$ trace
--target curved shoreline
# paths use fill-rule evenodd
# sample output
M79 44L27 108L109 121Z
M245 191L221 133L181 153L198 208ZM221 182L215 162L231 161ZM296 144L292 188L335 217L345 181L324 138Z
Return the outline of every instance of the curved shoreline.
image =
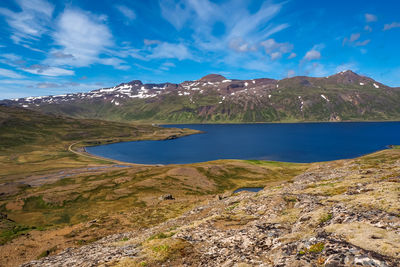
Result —
M77 143L85 142L83 141L79 141L69 145L68 150L68 151L73 153L79 156L87 157L87 158L105 161L114 164L119 164L135 166L147 166L144 164L139 164L127 162L120 161L109 158L103 157L88 153L86 150L86 146L83 146L82 149L84 150L83 152L77 151L73 149L73 146L79 144Z
M180 135L171 135L164 138L150 139L146 138L133 140L107 139L85 140L76 142L69 145L68 150L73 153L77 155L92 159L105 161L111 164L116 164L134 166L155 166L176 165L199 164L197 163L211 162L221 160L241 160L245 161L250 159L237 158L215 159L208 160L183 163L138 163L126 161L123 161L94 154L88 152L85 148L92 146L102 146L110 144L139 141L150 141L169 140L183 137L194 134L192 133L188 134ZM400 146L391 144L385 146L386 148L379 149L352 157L318 161L304 162L289 162L285 161L273 160L259 160L262 161L267 161L283 163L304 164L320 163L327 162L331 162L339 160L346 160L359 158L368 155L383 151L387 149L398 149ZM85 143L83 142L92 143L87 145L83 145L78 148L84 151L75 150L74 146L80 143ZM237 123L237 125L250 125L255 123ZM364 122L355 122L342 122L345 123L366 123ZM315 124L324 123L328 123L326 122L310 122ZM205 133L201 131L194 130L198 133ZM396 123L400 122L400 121L392 121L392 123ZM198 125L211 125L209 124L195 124ZM273 123L261 123L264 124L275 124ZM384 121L379 121L382 123L387 123ZM302 124L300 123L291 123L294 124ZM225 123L218 125L226 125ZM227 125L233 125L232 123ZM189 125L187 124L181 124L184 125Z
M159 122L153 123L160 126L167 125L203 125L201 124L208 125L229 125L250 124L248 125L255 124L311 124L330 123L334 124L339 123L391 123L400 122L400 118L399 120L357 120L335 121L282 121L260 122L206 122L172 122ZM141 123L141 120L136 122Z
M187 136L194 134L199 134L204 132L192 129L193 132L176 134L170 135L163 138L155 139L148 138L127 140L113 139L111 138L105 139L83 140L75 142L69 145L67 150L72 153L76 154L76 155L92 159L105 161L111 164L115 164L135 166L150 166L165 165L163 164L145 164L126 162L113 159L92 154L87 152L86 149L89 145L84 145L80 147L84 151L78 151L74 149L74 146L80 143L84 143L84 142L88 143L90 142L95 143L93 142L100 143L96 145L107 145L100 142L107 141L107 144L112 144L126 142L141 141L145 141L145 140L149 141L151 140L155 141L160 140L170 140Z
M78 143L70 144L69 151L78 155L93 159L107 161L114 164L126 165L135 166L160 166L177 165L181 165L196 164L208 162L221 161L251 161L251 159L218 159L206 161L202 161L189 163L177 163L165 164L157 163L151 164L135 163L115 160L110 158L103 157L92 154L86 151L86 147L82 147L84 150L84 152L79 152L72 149L73 145ZM358 156L350 158L343 158L331 160L324 161L306 162L291 162L271 160L260 160L258 161L273 162L280 163L303 164L309 164L322 163L338 161L345 160L350 160L359 158L377 153L388 150L400 149L400 145L387 145L387 148L378 150ZM129 142L135 142L133 141L124 141L116 143ZM139 141L141 140L136 140Z

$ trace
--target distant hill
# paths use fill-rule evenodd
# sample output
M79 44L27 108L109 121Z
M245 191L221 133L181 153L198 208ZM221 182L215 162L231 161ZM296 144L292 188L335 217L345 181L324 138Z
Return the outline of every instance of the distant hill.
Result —
M48 113L71 116L79 118L91 118L118 121L146 121L172 123L227 122L290 122L313 121L400 120L400 88L389 87L370 78L359 75L349 70L331 76L318 78L301 76L279 80L265 78L248 80L231 80L216 74L211 74L195 81L186 81L179 84L168 83L156 84L144 84L138 80L120 84L111 88L104 88L85 93L70 94L55 96L32 97L0 101L0 104L38 110Z

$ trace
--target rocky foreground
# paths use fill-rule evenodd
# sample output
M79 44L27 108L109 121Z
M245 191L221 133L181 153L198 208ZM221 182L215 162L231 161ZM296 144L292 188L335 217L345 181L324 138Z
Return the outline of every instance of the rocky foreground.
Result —
M75 249L68 249L57 255L30 262L22 266L270 266L400 266L400 149L393 149L380 152L357 159L316 164L304 173L297 176L290 182L254 193L218 196L213 200L177 218L145 231L135 231L106 237L94 243Z

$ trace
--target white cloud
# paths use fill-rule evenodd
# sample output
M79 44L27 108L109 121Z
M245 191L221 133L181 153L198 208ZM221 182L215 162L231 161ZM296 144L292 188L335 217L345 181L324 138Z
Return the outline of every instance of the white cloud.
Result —
M26 68L21 69L23 70L30 73L35 74L47 76L54 76L52 77L61 76L68 76L75 75L75 72L71 70L61 68L57 67L46 66L44 65L36 64Z
M0 76L6 77L8 78L19 79L25 77L19 74L14 71L8 69L0 68Z
M309 61L313 60L317 60L321 58L321 53L319 51L315 50L311 50L309 51L305 54L304 59Z
M0 62L7 65L15 67L19 67L23 66L26 62L21 56L15 54L9 53L5 53L7 54L0 54Z
M42 88L40 89L47 88L59 88L63 86L61 85L56 83L46 82L41 82L43 83L39 83L35 86L38 88Z
M290 77L294 77L296 73L294 70L289 70L287 73L287 77L290 78Z
M270 54L271 60L276 60L281 58L282 57L282 53L280 52L274 52Z
M385 31L390 30L394 28L400 28L400 23L398 22L394 22L390 24L386 24L385 23L384 28L383 30Z
M54 10L54 6L48 2L44 0L18 0L17 2L21 9L21 12L14 12L10 10L4 8L0 8L0 14L4 16L8 24L12 29L10 38L17 44L23 43L30 42L34 40L38 40L42 35L48 32L48 30L53 12ZM28 48L31 47L24 45Z
M368 40L360 41L355 43L355 46L365 46L370 43L371 40L369 38Z
M360 39L361 35L360 33L354 33L348 38L344 38L343 42L343 46L347 44L351 46L353 45L356 46L365 46L370 43L371 40L358 41L356 41ZM369 28L368 24L366 27L368 26Z
M67 57L58 57L51 56L43 63L58 66L65 65L79 67L91 66L89 65L105 60L98 57L107 50L107 48L113 46L112 35L109 29L104 23L104 16L96 16L89 13L74 9L66 9L61 15L57 24L57 29L53 36L56 44L63 48L52 51L52 55L71 55Z
M329 72L325 69L324 65L323 65L319 63L315 62L307 66L306 70L306 74L312 76L317 77L326 76L328 73Z
M166 62L162 64L164 65L162 66L172 67L176 67L176 65L172 62Z
M261 25L265 25L265 23L269 22L273 17L277 15L280 10L282 6L277 4L272 4L269 2L264 2L263 4L257 12L253 14L246 14L246 16L240 17L238 20L234 22L233 26L230 31L230 38L235 37L240 37L244 38L246 36L254 34L256 29L258 35L260 39L266 38L271 35L271 30L273 32L281 30L282 26L277 28L275 31L271 29L276 27L265 28L265 30L258 31Z
M376 15L367 13L366 12L365 17L366 22L376 22L378 19Z
M146 46L150 46L155 44L159 44L162 42L158 40L154 40L144 39L144 43Z
M349 42L353 42L359 39L361 35L359 34L361 33L353 33L355 34L351 34L349 41Z
M171 68L176 67L176 65L172 62L164 62L160 67L160 69L167 71Z
M113 57L109 57L107 58L100 58L98 59L98 63L105 65L113 66L115 68L121 70L126 70L130 69L130 66L126 65L126 62L118 58Z
M133 21L136 17L136 14L134 10L127 7L128 6L120 5L115 6L115 7L128 21L129 22Z
M351 44L356 41L361 37L361 34L359 33L354 33L349 36L351 37L345 37L343 40L342 44L343 46L347 44Z
M162 16L176 28L176 29L180 30L186 22L191 16L191 10L188 8L187 3L183 2L185 1L165 0L160 0L160 4Z
M372 32L373 30L371 26L367 25L364 27L365 32L366 31Z
M6 54L1 54L0 56L8 60L13 61L22 60L22 57L18 55L10 53Z
M262 42L261 41L261 46L263 46L265 50L266 53L270 55L271 59L272 60L276 60L281 58L283 54L290 53L293 48L293 45L290 43L281 43L277 42L273 39L268 39Z
M339 73L340 72L349 70L356 71L358 70L357 64L355 63L345 63L343 64L342 64L336 67L335 71L337 72L335 73Z
M277 42L273 39L268 39L264 41L260 44L265 48L265 51L269 54L275 51L278 51L282 53L288 53L293 49L293 45L289 43L281 43Z
M246 42L241 38L233 38L229 43L229 47L233 50L239 52L243 52L254 51L257 49L256 46L252 45L251 44Z
M277 24L270 22L281 10L283 3L276 4L266 0L257 10L250 12L246 1L224 1L226 3L216 4L208 0L160 0L160 6L163 18L169 22L179 31L184 27L192 31L193 42L185 42L191 50L200 50L205 52L218 53L218 55L223 55L227 58L232 58L235 54L248 52L253 53L258 53L261 42L270 36L287 28L290 25L285 23Z
M155 47L152 49L151 54L147 57L151 59L158 58L175 58L179 60L189 59L193 59L193 57L188 49L184 44L180 43L177 44L164 42L164 43L159 44Z
M288 59L292 59L298 56L297 55L297 54L293 52L288 56Z

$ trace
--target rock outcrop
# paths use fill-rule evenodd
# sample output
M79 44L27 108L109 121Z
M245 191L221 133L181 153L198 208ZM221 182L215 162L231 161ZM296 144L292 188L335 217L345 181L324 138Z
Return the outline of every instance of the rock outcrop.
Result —
M154 228L108 237L90 245L77 249L67 250L58 255L27 263L23 266L93 266L106 263L114 264L118 266L196 266L394 266L400 266L400 204L399 200L400 180L400 162L398 152L388 156L378 165L374 164L376 155L353 160L331 162L318 164L288 183L265 189L257 193L244 192L226 197L219 197L186 213L178 218L170 220Z

